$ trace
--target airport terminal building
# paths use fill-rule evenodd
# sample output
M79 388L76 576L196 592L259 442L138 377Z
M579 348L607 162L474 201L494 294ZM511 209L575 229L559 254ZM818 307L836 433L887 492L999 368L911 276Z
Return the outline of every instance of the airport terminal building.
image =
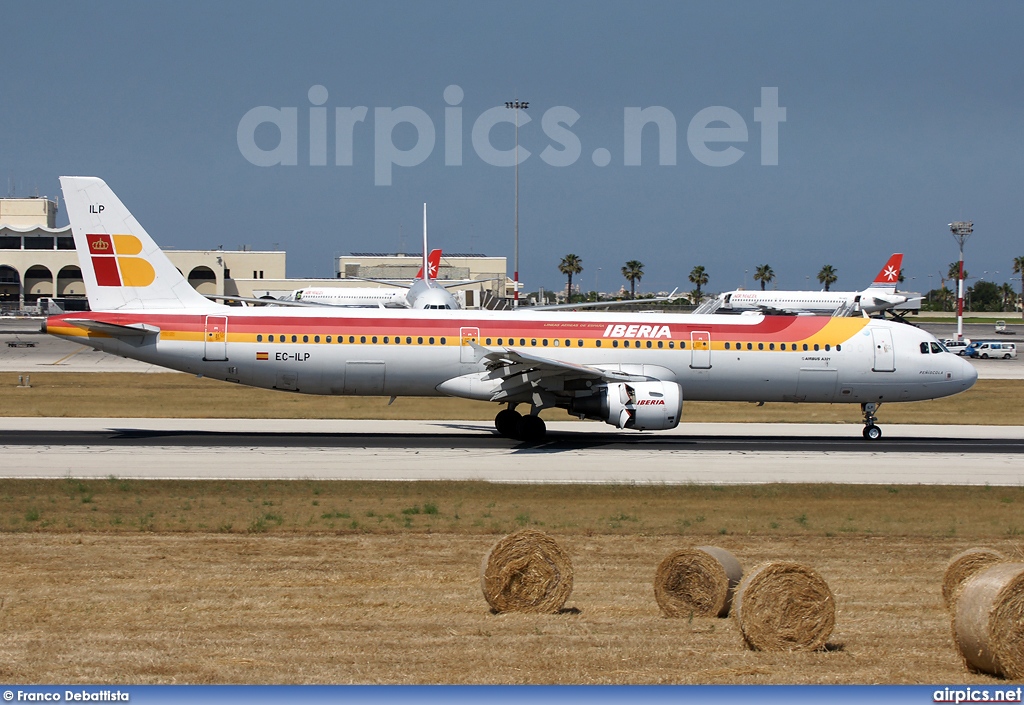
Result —
M56 228L57 203L47 198L31 198L0 198L0 312L37 311L42 299L55 299L59 305L70 310L86 308L85 289L70 225ZM256 251L244 248L240 250L164 250L170 260L199 292L207 295L249 297L289 293L298 288L336 286L367 287L366 278L411 279L420 268L421 255L365 253L336 257L334 279L287 279L286 274L286 253L282 251ZM480 255L444 256L438 275L439 280L476 280L456 288L456 295L468 308L478 308L497 298L511 297L511 282L507 280L505 258Z

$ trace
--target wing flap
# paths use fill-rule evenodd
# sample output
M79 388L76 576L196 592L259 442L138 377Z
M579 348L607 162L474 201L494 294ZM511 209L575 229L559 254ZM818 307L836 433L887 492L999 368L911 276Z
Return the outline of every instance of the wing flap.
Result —
M559 376L585 380L622 381L643 381L647 377L557 360L506 347L503 351L489 351L482 356L491 374L492 379L500 378L510 379L525 373L538 381L542 379Z

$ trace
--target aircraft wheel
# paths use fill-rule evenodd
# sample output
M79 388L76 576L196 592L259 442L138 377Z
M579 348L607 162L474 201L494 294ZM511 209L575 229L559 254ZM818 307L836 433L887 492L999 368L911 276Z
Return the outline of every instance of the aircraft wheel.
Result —
M877 440L881 438L882 434L882 430L876 425L872 424L865 427L863 431L863 435L865 439L872 440Z
M495 420L495 428L500 435L511 438L517 437L519 424L523 415L512 409L505 409L497 413Z
M546 426L544 421L537 416L531 415L526 415L521 418L518 424L517 437L521 440L528 443L538 443L544 440L546 433Z

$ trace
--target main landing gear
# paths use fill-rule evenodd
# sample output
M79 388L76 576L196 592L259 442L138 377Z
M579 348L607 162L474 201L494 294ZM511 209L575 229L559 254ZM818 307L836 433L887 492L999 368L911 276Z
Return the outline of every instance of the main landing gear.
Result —
M543 441L546 435L546 425L540 417L535 415L523 415L516 411L514 405L510 404L508 408L501 411L495 416L495 428L500 435L530 443L538 443Z
M863 432L864 438L870 440L877 440L881 438L882 434L882 430L876 424L877 418L875 415L881 404L879 403L870 402L861 404L865 425Z

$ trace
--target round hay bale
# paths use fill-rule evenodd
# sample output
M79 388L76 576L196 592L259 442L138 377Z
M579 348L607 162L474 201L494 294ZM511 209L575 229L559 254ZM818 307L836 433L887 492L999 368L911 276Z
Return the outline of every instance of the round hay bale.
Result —
M556 613L562 609L572 590L573 584L573 569L570 559L553 538L539 531L527 529L513 533L499 540L484 557L481 568L481 584L485 599L495 612Z
M1006 558L1000 553L994 550L986 548L971 548L956 555L951 559L945 571L942 586L942 595L945 608L951 608L955 603L958 595L966 580L981 570L996 563L1004 562Z
M1024 563L1003 562L993 565L976 573L965 582L954 604L953 631L958 648L969 668L1015 680L1024 679Z
M757 566L743 578L736 590L733 603L733 613L744 639L751 649L763 651L811 651L823 648L832 632L835 622L835 602L827 583L813 570L799 564L787 562L768 562Z
M665 558L658 566L654 581L655 598L664 615L668 617L728 617L734 591L742 576L742 569L736 558L726 550L712 546L701 546L676 551Z

